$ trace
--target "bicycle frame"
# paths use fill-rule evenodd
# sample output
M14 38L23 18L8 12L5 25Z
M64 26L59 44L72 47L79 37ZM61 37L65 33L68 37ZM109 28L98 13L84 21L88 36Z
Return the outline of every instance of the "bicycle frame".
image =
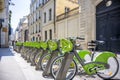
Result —
M96 57L95 53L96 55L95 47L93 53L88 50L84 50L78 49L76 48L79 47L75 42L76 39L61 39L60 42L60 47L62 51L62 52L66 53L62 56L63 58L60 57L56 58L52 65L53 65L54 65L54 62L55 64L57 60L60 60L61 66L57 65L59 66L58 69L58 70L55 71L56 72L57 71L57 75L55 72L54 74L54 67L52 66L52 73L55 79L55 80L59 80L60 79L65 80L68 76L67 77L67 73L69 69L71 66L71 64L72 60L73 60L75 64L74 71L73 70L70 72L68 73L72 74L73 77L69 77L71 79L73 78L77 71L77 67L74 57L75 57L77 62L81 64L82 68L87 75L92 75L96 74L100 77L104 79L111 78L115 76L117 72L119 67L117 59L115 57L114 53L106 51L102 52L98 55ZM109 60L110 62L109 58L112 59L110 58L111 56L113 60L114 58L114 62L115 60L117 65L116 67L117 69L113 73L111 72L112 70L111 65L111 63L109 66ZM101 76L101 73L106 76L106 74L109 76L110 77L107 77ZM107 73L106 73L106 69L107 71L110 67L111 70L111 71L110 71ZM88 56L91 55L88 61L87 61L86 57L87 59L87 55ZM95 41L99 44L100 44L103 42ZM105 70L105 75L103 71ZM76 50L80 50L79 52ZM61 61L62 58L62 63ZM72 73L75 72L74 74ZM56 63L55 65L56 66Z
M111 57L115 57L115 55L113 53L109 52L105 52L105 54L103 53L94 60L96 61L93 61L94 57L94 55L96 52L95 53L96 45L93 52L91 55L91 61L87 63L85 63L79 55L76 50L76 47L73 41L73 52L72 52L77 59L78 61L82 66L84 70L88 75L92 75L97 73L97 71L102 70L109 68L109 65L107 63L108 58ZM105 60L101 60L102 57L107 58ZM87 54L89 54L88 52Z

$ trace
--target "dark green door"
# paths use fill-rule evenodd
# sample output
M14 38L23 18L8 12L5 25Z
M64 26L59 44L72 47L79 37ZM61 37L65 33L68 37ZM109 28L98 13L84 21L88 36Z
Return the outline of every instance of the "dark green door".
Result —
M96 8L96 39L99 40L103 40L105 41L105 45L103 46L99 46L99 49L111 51L116 52L120 52L120 0L105 0L101 2Z

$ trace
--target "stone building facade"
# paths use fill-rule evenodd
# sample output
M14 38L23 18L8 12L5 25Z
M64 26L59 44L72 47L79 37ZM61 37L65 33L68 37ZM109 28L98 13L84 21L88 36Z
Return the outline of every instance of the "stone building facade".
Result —
M8 23L9 25L9 7L8 0L0 0L0 47L8 47L8 34L9 28L7 27L9 27Z
M31 12L30 13L29 20L30 24L29 22L30 26L29 24L30 28L30 35L31 35L30 39L31 41L46 40L51 39L55 39L57 38L57 34L56 27L57 29L56 22L56 17L61 14L64 14L65 12L67 13L68 11L73 9L79 6L79 5L68 0L33 0L31 1L30 10Z
M91 40L101 40L105 41L105 42L104 46L100 47L103 49L101 50L107 50L116 52L120 52L120 30L119 32L120 28L119 26L120 24L120 1L118 0L79 0L80 10L80 36L84 36L85 38L85 44L87 48L87 42Z
M43 0L31 0L30 9L30 14L28 15L28 19L29 33L29 41L37 41L41 40L41 8L40 7L42 6L42 2L41 1Z
M31 3L31 9L29 23L31 27L30 29L31 33L31 37L30 40L33 40L38 41L37 36L40 40L57 39L71 37L77 37L75 36L81 37L86 39L80 43L85 47L83 48L88 48L87 43L92 40L100 40L105 41L105 45L103 46L101 50L107 50L111 51L120 52L120 29L119 24L120 26L120 1L118 0L32 0Z
M16 27L15 36L15 41L24 42L29 41L29 35L28 22L28 16L21 18L17 28Z

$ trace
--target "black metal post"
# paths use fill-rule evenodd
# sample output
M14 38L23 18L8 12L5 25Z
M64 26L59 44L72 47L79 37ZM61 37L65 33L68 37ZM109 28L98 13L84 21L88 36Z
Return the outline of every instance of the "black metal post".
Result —
M63 60L62 61L61 67L60 68L55 79L56 80L66 80L67 71L68 71L71 61L72 62L74 55L73 53L68 54L70 53L66 53Z
M53 51L55 52L52 52L49 60L45 69L46 70L44 70L42 75L45 77L51 77L50 67L52 62L53 62L54 58L57 57L59 52L57 51Z

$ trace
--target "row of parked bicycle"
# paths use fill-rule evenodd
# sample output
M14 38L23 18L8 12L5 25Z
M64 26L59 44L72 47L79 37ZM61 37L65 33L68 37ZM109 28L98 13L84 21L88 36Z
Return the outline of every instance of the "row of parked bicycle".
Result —
M102 41L96 41L98 40L92 41L90 41L88 46L90 46L94 47L93 50L94 51L88 50L83 50L81 47L80 43L77 43L81 41L85 39L83 38L77 37L75 38L64 39L56 40L52 40L36 42L23 42L25 43L17 42L16 45L15 50L18 52L20 52L22 57L26 60L31 63L32 66L36 66L36 70L43 70L43 75L44 77L51 76L56 80L72 80L77 73L85 73L88 75L93 75L97 74L100 78L106 79L110 79L114 77L118 72L119 66L118 60L117 59L115 53L107 51L104 51L100 52L96 51L96 47L99 45L102 45L106 42Z

